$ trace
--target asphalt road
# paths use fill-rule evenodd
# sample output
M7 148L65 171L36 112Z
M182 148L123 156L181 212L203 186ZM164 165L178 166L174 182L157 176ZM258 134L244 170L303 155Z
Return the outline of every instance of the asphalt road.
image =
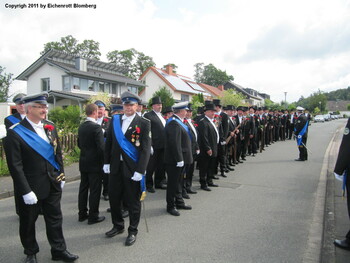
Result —
M134 246L130 247L123 246L127 233L111 238L106 238L104 233L112 228L110 216L106 211L109 203L101 200L101 215L108 217L104 222L94 225L78 222L77 198L79 182L67 183L64 189L62 205L64 220L64 233L69 251L80 256L79 262L87 263L94 262L190 262L294 262L318 262L320 251L316 241L323 236L316 220L320 216L317 212L325 194L321 173L326 151L336 129L345 125L345 119L323 123L313 123L309 129L309 136L307 145L311 152L307 162L295 162L298 152L295 141L276 142L256 157L248 157L246 162L237 166L235 171L230 173L228 178L221 178L216 182L220 185L211 192L199 191L186 202L194 208L190 211L181 211L181 217L174 217L166 213L165 190L159 190L154 194L148 194L145 204L149 232L147 233L144 219L142 214L137 240ZM18 219L14 212L13 198L0 200L0 262L23 262L24 256L18 234ZM37 237L41 251L37 256L39 262L50 262L50 250L45 233L45 224L41 216L37 223ZM199 189L198 178L198 170L195 182L195 189Z

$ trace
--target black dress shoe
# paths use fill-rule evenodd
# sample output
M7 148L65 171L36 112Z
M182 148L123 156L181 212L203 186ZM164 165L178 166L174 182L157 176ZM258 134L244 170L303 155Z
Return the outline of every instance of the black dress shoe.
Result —
M193 189L189 189L188 188L187 193L192 194L197 194L197 191L191 190Z
M168 209L167 208L167 212L172 215L175 216L180 216L180 213L176 210L178 209L172 208Z
M33 255L27 255L27 257L25 261L25 263L37 263L36 255L35 254Z
M125 218L129 216L129 214L128 210L122 210L122 218Z
M96 218L92 218L90 219L89 217L88 221L88 225L99 223L105 220L105 216L99 216Z
M240 159L238 162L239 163L243 163Z
M213 187L218 187L218 185L213 183L208 183L208 186Z
M225 173L221 173L221 176L225 178L227 177Z
M109 200L109 196L106 194L104 195L103 196L104 200L107 201Z
M76 255L72 254L66 250L62 252L52 252L52 260L57 261L62 260L60 261L68 262L72 262L78 259L79 257Z
M107 208L106 212L107 210L107 212L111 212L111 208Z
M155 193L155 189L152 187L148 187L147 190L147 192L151 193Z
M228 168L229 171L234 171L236 169L229 167Z
M219 180L219 177L214 175L212 178L216 180Z
M125 246L130 246L134 244L136 240L136 235L132 234L129 234L125 242Z
M244 161L246 161L246 158L240 158Z
M104 234L108 237L112 237L116 235L120 234L124 232L124 228L120 229L119 229L115 227L114 227L109 231Z
M86 215L79 215L79 217L78 221L81 222L82 222L88 219L88 214L84 214Z
M167 188L167 186L163 184L159 185L156 185L155 188L158 189L166 190Z
M177 210L178 209L186 210L190 210L193 208L189 205L183 204L179 205L176 205Z
M230 171L228 168L224 170L225 173L229 173Z
M299 159L295 159L295 161L305 161L303 159L297 158Z
M190 199L190 197L187 193L183 193L182 196L184 199Z
M207 191L211 191L211 189L206 186L201 186L201 189Z
M350 250L350 239L347 239L347 238L343 240L337 240L339 239L334 240L334 245L338 247L346 250Z

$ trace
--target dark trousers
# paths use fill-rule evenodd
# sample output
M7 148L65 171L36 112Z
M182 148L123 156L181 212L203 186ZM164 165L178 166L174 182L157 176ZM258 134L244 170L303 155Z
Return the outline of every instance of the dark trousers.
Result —
M168 180L166 193L167 209L170 209L174 208L178 205L180 205L184 204L184 201L182 197L182 187L181 178L183 175L184 167L178 167L177 168L175 164L167 164L165 165L168 178Z
M108 191L109 179L109 174L103 173L102 182L103 180L103 189L102 194L103 196L108 195Z
M35 230L35 224L39 214L40 208L42 208L43 216L45 221L46 229L46 234L51 247L51 252L61 252L66 250L66 245L62 229L62 214L60 204L62 192L55 189L52 186L48 197L44 199L38 201L38 203L34 205L26 205L23 200L23 198L18 198L19 214L20 223L19 224L19 230L21 242L24 248L24 253L27 255L31 255L35 254L39 252L39 247L36 239Z
M242 140L238 138L236 141L237 143L236 155L236 159L238 162L240 158L244 158L246 156L242 156L244 145L244 140Z
M89 219L94 219L98 217L99 213L100 195L101 195L102 179L103 174L102 171L99 173L89 173L81 172L81 180L79 190L78 201L79 215L86 215L88 211L87 206L89 202ZM90 195L88 194L90 190Z
M150 157L146 173L146 186L148 187L152 187L155 185L156 187L160 186L165 179L164 155L164 149L154 149L154 153ZM155 174L154 179L154 184L153 181L153 173Z
M302 144L298 146L299 152L299 158L302 160L306 160L308 159L308 155L306 147L307 137L302 137Z
M193 175L194 174L195 162L197 159L198 155L196 154L194 155L193 156L193 162L190 164L185 165L185 173L184 186L185 190L187 190L191 189L192 185Z
M212 157L207 155L201 154L199 157L199 174L201 187L203 187L207 186L208 183L212 183L212 179L213 177L216 164L216 157Z
M122 161L117 173L110 174L109 181L109 199L111 211L112 222L114 226L119 229L124 229L124 220L122 216L122 212L121 208L122 202L124 199L128 206L129 216L129 226L128 230L129 234L137 235L138 231L138 225L140 220L141 210L141 204L140 199L141 195L140 188L140 181L134 181L129 178L125 177L123 170L123 163Z
M219 142L218 147L218 151L217 162L220 168L220 172L223 173L224 173L224 172L226 168L226 145L221 145Z

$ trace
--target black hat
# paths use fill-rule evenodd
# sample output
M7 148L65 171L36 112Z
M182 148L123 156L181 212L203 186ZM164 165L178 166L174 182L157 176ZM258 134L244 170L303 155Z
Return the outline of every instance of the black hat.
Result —
M225 112L227 110L227 106L224 106L223 109Z
M266 107L261 108L265 111L266 110L268 110L268 108Z
M173 112L173 110L172 106L169 106L165 107L162 113L165 114L171 112Z
M105 103L103 101L99 100L98 100L93 103L99 107L106 107Z
M204 110L204 108L205 107L201 106L197 108L197 114L203 114Z
M151 105L158 104L162 104L161 98L159 97L153 97L152 100Z
M48 93L46 92L41 93L32 95L26 96L21 99L24 104L32 102L42 104L47 104Z
M139 96L133 93L127 91L121 94L121 99L123 104L139 104L141 100Z
M252 109L255 111L256 111L256 107L255 106L251 106L250 105L249 110Z
M213 99L213 103L216 107L217 106L221 107L221 103L220 99Z
M213 104L213 102L209 100L205 100L204 104L206 105Z
M123 110L123 105L119 104L112 104L111 103L110 108L111 113L115 113L114 112Z
M237 111L243 111L244 110L243 106L238 106L237 109Z
M13 101L15 104L19 104L23 103L22 98L26 96L26 94L22 93L18 93L15 97L14 95Z
M260 107L258 107L257 110L260 111L263 109Z
M216 111L215 106L214 104L208 104L204 106L204 111L211 110Z
M188 105L188 111L193 111L192 104L190 102Z
M235 110L235 107L232 105L227 105L226 109L227 107L227 110Z

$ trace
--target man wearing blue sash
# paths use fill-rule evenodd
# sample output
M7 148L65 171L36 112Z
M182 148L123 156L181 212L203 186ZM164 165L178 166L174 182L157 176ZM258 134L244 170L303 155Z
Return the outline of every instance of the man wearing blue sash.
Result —
M150 131L150 121L136 114L136 110L140 99L137 95L129 92L124 92L121 96L124 113L123 115L114 115L108 128L105 149L105 164L103 168L105 172L110 174L109 181L109 199L113 226L111 230L105 233L108 238L124 232L124 220L122 216L121 201L124 200L127 202L129 211L129 221L128 236L125 242L126 247L135 244L141 212L141 204L140 200L141 196L141 182L144 178L150 155L151 144Z
M24 119L25 115L26 116L24 107L24 103L22 100L22 98L26 96L26 94L20 93L13 98L13 102L16 104L16 108L17 112L9 116L4 119L4 123L7 131L12 125L17 123Z
M184 169L185 165L190 165L193 161L191 140L193 139L188 126L183 123L185 117L188 109L188 102L182 102L176 104L173 106L174 114L167 122L165 129L165 138L164 161L168 178L166 198L167 204L167 212L172 215L179 216L180 214L177 209L189 210L193 208L185 203L182 196L182 190L181 177L184 173Z
M22 99L25 104L26 118L20 122L10 127L6 140L6 156L11 175L16 186L19 203L19 215L20 221L19 231L21 242L24 248L24 253L27 255L26 262L33 263L37 262L36 255L39 251L39 247L35 237L35 223L38 217L39 207L42 207L43 215L45 220L47 237L51 247L52 260L62 260L68 262L73 262L79 257L72 254L67 251L62 229L62 214L60 206L62 191L64 184L64 174L61 150L56 129L53 123L45 120L47 113L47 93L42 93L37 95L27 96Z
M299 151L299 158L295 159L295 161L305 161L308 159L308 155L306 145L307 140L308 124L308 120L304 113L303 115L304 108L303 108L299 106L297 108L297 119L296 121L294 130L296 138Z

